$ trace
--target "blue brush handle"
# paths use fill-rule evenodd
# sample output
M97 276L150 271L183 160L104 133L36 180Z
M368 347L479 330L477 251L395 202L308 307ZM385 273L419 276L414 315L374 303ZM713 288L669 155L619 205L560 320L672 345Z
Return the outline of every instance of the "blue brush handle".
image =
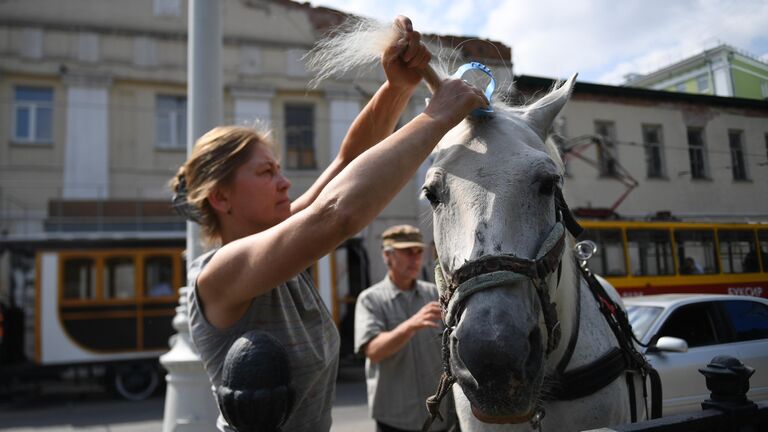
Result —
M490 104L492 94L495 90L496 82L492 72L488 67L478 62L471 62L465 64L458 68L451 78L461 78L468 70L478 70L486 74L491 79L485 90L485 95ZM489 108L477 108L470 114L475 117L486 117L493 113L493 109L489 105Z

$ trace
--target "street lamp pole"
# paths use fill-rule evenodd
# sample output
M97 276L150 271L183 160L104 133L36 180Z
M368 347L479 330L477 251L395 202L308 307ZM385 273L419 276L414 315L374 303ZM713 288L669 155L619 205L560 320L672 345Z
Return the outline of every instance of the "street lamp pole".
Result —
M220 0L190 0L188 14L188 74L187 155L191 154L195 141L211 128L220 124L222 120L222 75L221 70L222 24ZM180 300L172 324L178 333L172 337L172 350L160 357L160 362L168 371L163 427L163 432L201 432L214 430L218 411L211 389L211 385L198 354L191 341L188 329L186 295L190 287L180 287ZM188 221L186 251L187 267L202 251L199 226Z

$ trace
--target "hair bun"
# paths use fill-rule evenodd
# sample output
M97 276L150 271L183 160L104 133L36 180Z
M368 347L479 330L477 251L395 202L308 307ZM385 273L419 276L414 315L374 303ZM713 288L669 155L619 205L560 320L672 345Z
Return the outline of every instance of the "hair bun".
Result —
M174 187L174 193L171 206L176 212L187 220L192 222L201 223L202 215L200 211L188 202L187 197L188 191L186 181L186 176L182 169L176 177L176 183Z

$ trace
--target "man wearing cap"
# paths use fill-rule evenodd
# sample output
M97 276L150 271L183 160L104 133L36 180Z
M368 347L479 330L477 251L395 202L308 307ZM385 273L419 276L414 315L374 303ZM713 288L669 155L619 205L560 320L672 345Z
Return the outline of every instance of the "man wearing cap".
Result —
M419 229L409 225L398 225L385 230L382 236L383 257L388 269L386 277L380 282L363 291L358 298L355 313L355 351L366 356L366 373L369 410L377 425L378 432L420 431L427 416L425 400L436 391L442 369L441 358L441 339L442 327L436 285L417 279L421 269L424 245ZM436 419L431 429L436 431L447 430L454 423L453 404L451 398L446 398L440 409L443 420Z

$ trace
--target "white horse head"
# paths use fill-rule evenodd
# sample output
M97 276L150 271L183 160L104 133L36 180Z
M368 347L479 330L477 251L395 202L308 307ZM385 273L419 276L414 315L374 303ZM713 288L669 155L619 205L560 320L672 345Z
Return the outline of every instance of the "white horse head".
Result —
M426 177L423 192L433 207L435 243L443 278L450 282L464 268L484 259L499 256L515 257L532 261L548 251L541 248L552 236L553 229L559 221L556 197L563 178L562 163L556 148L545 139L551 124L568 99L575 81L575 76L558 89L527 107L511 108L494 103L494 116L491 120L467 119L448 133L438 145L435 160ZM478 418L490 422L515 422L531 417L540 399L546 369L545 358L553 329L547 327L540 296L529 278L509 278L497 271L497 281L482 280L486 287L457 304L450 324L455 326L450 338L451 369ZM545 282L540 287L554 304L563 303L554 287L558 284ZM473 280L462 281L471 290Z

